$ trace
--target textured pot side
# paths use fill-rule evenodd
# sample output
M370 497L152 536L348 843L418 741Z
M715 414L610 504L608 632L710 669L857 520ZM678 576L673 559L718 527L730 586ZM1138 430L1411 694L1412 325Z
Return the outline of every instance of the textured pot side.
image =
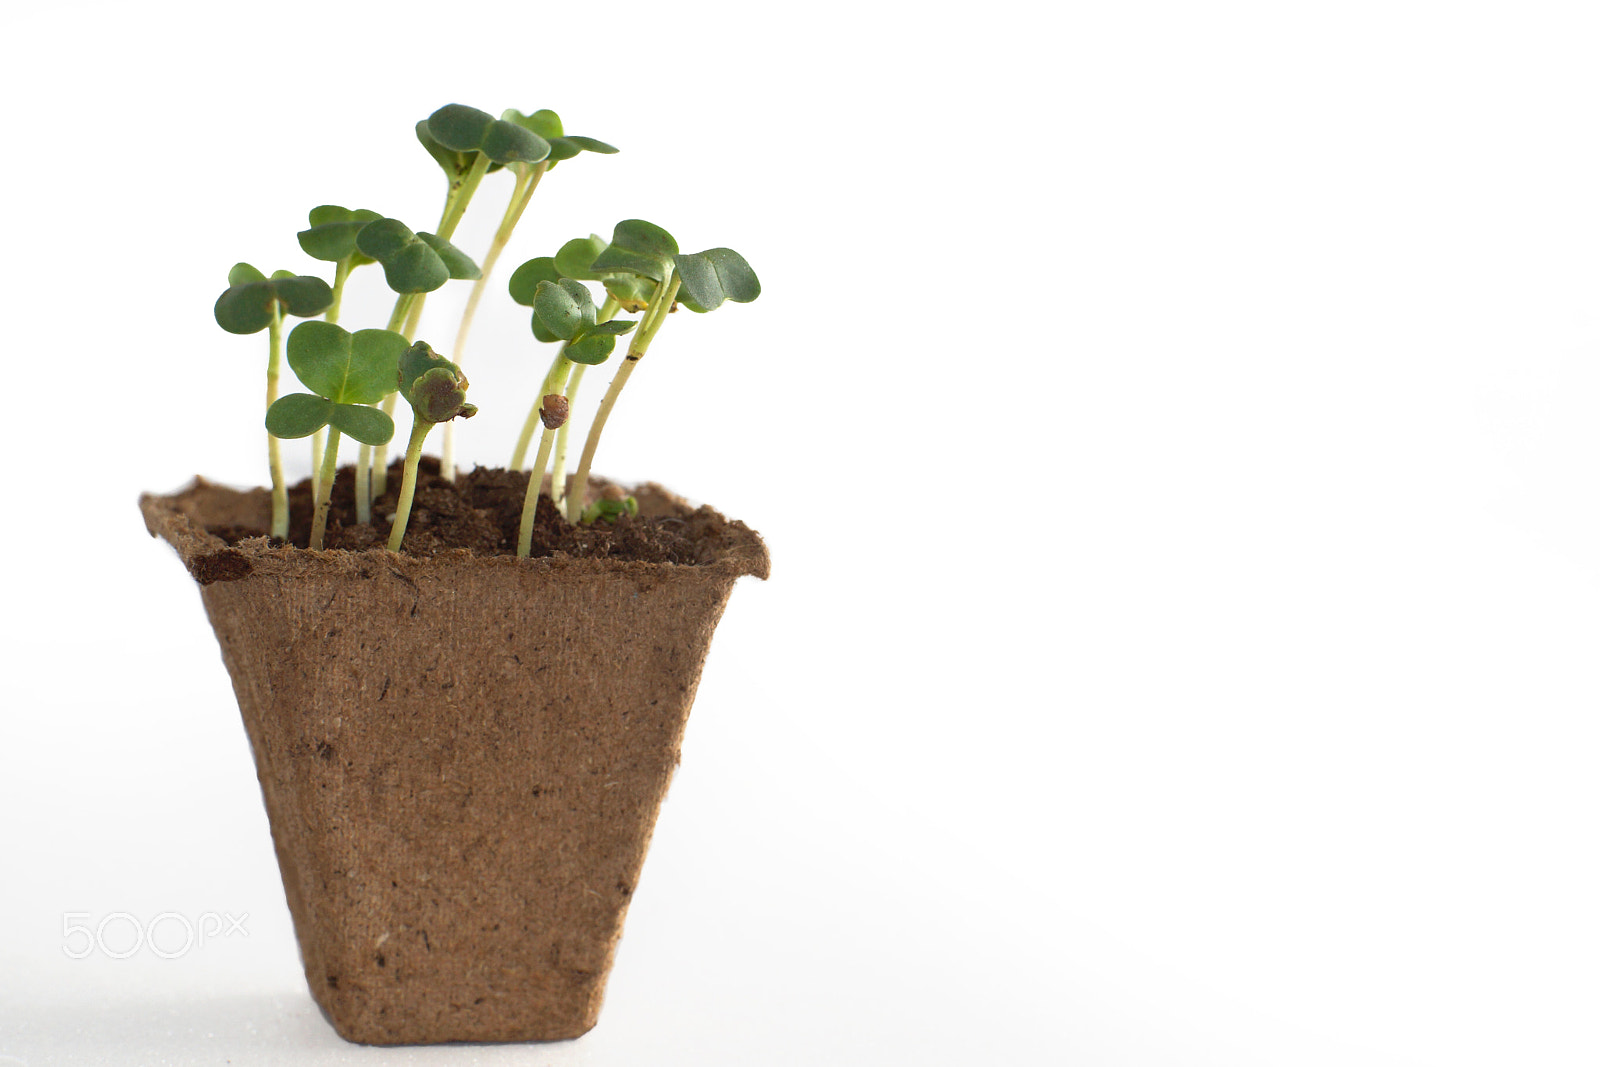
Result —
M253 752L310 990L345 1039L373 1044L545 1040L577 1037L595 1025L626 910L672 772L710 638L738 576L768 576L768 553L757 534L650 486L638 490L643 513L699 518L720 531L700 566L606 560L482 558L460 553L420 560L375 549L359 553L273 549L261 538L230 548L204 528L228 523L266 528L267 494L230 490L199 481L181 493L140 499L148 529L174 546L197 581L234 687Z

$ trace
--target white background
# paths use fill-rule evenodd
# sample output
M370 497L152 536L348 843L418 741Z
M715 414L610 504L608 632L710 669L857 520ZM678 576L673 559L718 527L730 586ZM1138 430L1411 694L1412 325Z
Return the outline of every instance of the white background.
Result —
M0 394L11 477L1 503L0 1064L1071 1064L1076 1065L1591 1064L1600 1059L1600 862L1596 862L1600 674L1600 22L1578 3L604 4L60 4L4 16ZM561 111L568 127L624 149L562 165L542 186L501 270L632 215L663 223L689 248L735 246L763 277L761 301L669 323L618 408L598 466L623 478L652 478L749 521L770 540L773 580L739 586L718 636L597 1030L567 1045L373 1050L338 1040L306 995L246 742L196 591L169 549L145 537L134 499L193 476L259 484L262 341L218 331L210 311L233 261L310 271L292 236L315 203L370 206L429 228L443 185L410 126L444 102ZM520 309L496 298L464 357L482 413L462 434L464 459L502 464L543 368ZM63 914L248 912L248 933L176 958L67 959ZM489 178L457 241L479 255L508 183ZM353 281L345 322L383 315L380 280L370 267ZM422 335L447 336L462 292L431 300Z

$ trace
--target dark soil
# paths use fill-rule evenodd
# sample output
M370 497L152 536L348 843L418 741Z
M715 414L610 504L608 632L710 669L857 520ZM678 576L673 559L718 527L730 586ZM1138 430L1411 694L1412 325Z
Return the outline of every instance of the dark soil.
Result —
M424 455L403 547L405 554L425 557L463 548L478 556L515 555L528 474L496 468L477 468L450 483L440 478L437 458ZM613 524L602 521L574 527L558 513L548 496L540 495L531 549L531 557L565 556L692 564L712 562L727 527L727 521L707 506L680 516L622 516ZM353 467L341 467L334 483L324 548L358 551L386 546L401 481L401 464L398 460L389 467L386 492L373 502L371 525L356 522ZM308 478L289 488L291 545L307 548L313 511L312 487ZM266 530L232 525L207 528L230 545L266 534Z

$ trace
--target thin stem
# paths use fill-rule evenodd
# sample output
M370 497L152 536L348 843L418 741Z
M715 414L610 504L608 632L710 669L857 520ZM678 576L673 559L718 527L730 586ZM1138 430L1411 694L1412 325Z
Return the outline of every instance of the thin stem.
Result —
M451 238L479 184L486 173L491 161L486 154L480 152L458 186L453 186L452 191L446 202L446 209L441 219L437 235L447 240Z
M537 504L541 491L544 473L556 438L556 428L546 425L541 437L540 444L533 466L530 470L519 530L518 556L526 558L531 550L531 536L537 513ZM546 395L563 395L573 363L560 354L540 389L540 403L541 409Z
M564 511L564 502L566 498L566 476L569 436L575 413L575 401L587 365L577 364L570 375L566 391L569 406L567 419L558 430L553 461L551 481L551 495L558 511ZM607 322L614 318L620 309L620 302L608 292L606 297L597 313L597 322Z
M544 470L550 455L556 431L547 427L542 433L539 447L533 467L530 471L520 523L517 556L525 559L530 555L532 534L537 514L537 503L541 493Z
M373 499L382 497L387 489L388 443L374 447L371 465L371 490ZM388 394L382 404L382 410L392 418L396 407L398 392Z
M287 490L284 478L279 438L268 432L268 446L272 504L271 536L285 541L288 535L289 517ZM267 372L267 389L266 402L269 410L278 397L278 383L282 358L282 307L274 300L269 328L269 362Z
M371 524L371 492L370 479L372 452L372 446L362 443L358 452L358 461L355 474L355 498L358 523Z
M325 314L325 321L332 323L337 323L340 312L343 290L352 268L351 256L337 261L335 279L332 289L333 299Z
M415 339L423 308L426 301L427 293L418 293L410 306L404 325L401 331L408 342Z
M331 324L336 324L339 317L344 287L353 267L352 257L346 257L336 261L336 270L334 283L332 287L332 301L325 314L325 321ZM326 446L326 435L324 429L319 428L311 437L311 459L313 498L319 496L321 486L320 461Z
M373 447L363 446L357 460L357 498L358 510L365 502L370 516L370 501L383 495L387 487L387 460L388 444ZM409 314L419 315L425 293L400 293L385 329L392 331L400 331ZM383 402L383 411L392 417L396 402L396 393L390 393ZM403 334L409 342L414 331L414 322L403 329ZM367 484L369 491L364 497L360 488L362 484Z
M320 474L320 463L326 444L326 437L325 428L320 428L311 436L311 475L314 499L320 492L321 479Z
M550 391L542 385L522 428L515 446L509 469L515 471L523 469L528 449L534 433L540 424L540 415L543 403L543 397ZM566 346L564 343L553 360L544 382L547 385L554 377L561 364L566 361L564 355Z
M568 520L576 525L581 515L593 459L604 427L621 391L667 316L682 281L675 273L659 284L635 331L625 360L610 384L591 425L568 500Z
M511 196L499 227L480 266L480 275L471 288L458 328L451 359L459 365L463 359L467 340L480 302L494 268L548 165L544 161L533 167L518 166ZM454 481L456 472L455 453L456 421L452 420L444 425L441 455L441 476L448 481Z
M399 293L390 317L385 327L388 331L400 331L405 320L408 312L426 294L414 293Z
M558 511L562 511L565 499L566 467L568 448L569 433L573 420L573 408L586 366L582 364L576 364L569 378L566 393L569 405L568 418L557 431L551 478L551 497Z
M414 422L407 448L401 488L396 513L387 545L389 551L398 553L401 548L415 493L417 474L423 443L433 424L429 423L414 415Z
M337 455L341 434L338 428L330 425L327 445L321 467L321 491L317 496L309 545L310 549L319 550L323 548L330 500L337 467Z

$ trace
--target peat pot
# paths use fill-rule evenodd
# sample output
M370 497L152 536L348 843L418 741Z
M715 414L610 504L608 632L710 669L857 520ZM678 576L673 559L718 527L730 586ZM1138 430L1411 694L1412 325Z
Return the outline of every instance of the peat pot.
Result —
M577 1037L594 1027L627 907L671 776L709 641L736 578L768 575L768 551L754 531L650 486L636 491L644 515L675 515L707 531L698 565L567 558L476 557L463 551L422 559L381 550L317 552L246 539L231 547L207 528L268 528L266 491L239 492L199 480L179 494L141 498L147 528L175 547L199 587L235 690L254 758L310 991L343 1037L370 1044L545 1040Z

